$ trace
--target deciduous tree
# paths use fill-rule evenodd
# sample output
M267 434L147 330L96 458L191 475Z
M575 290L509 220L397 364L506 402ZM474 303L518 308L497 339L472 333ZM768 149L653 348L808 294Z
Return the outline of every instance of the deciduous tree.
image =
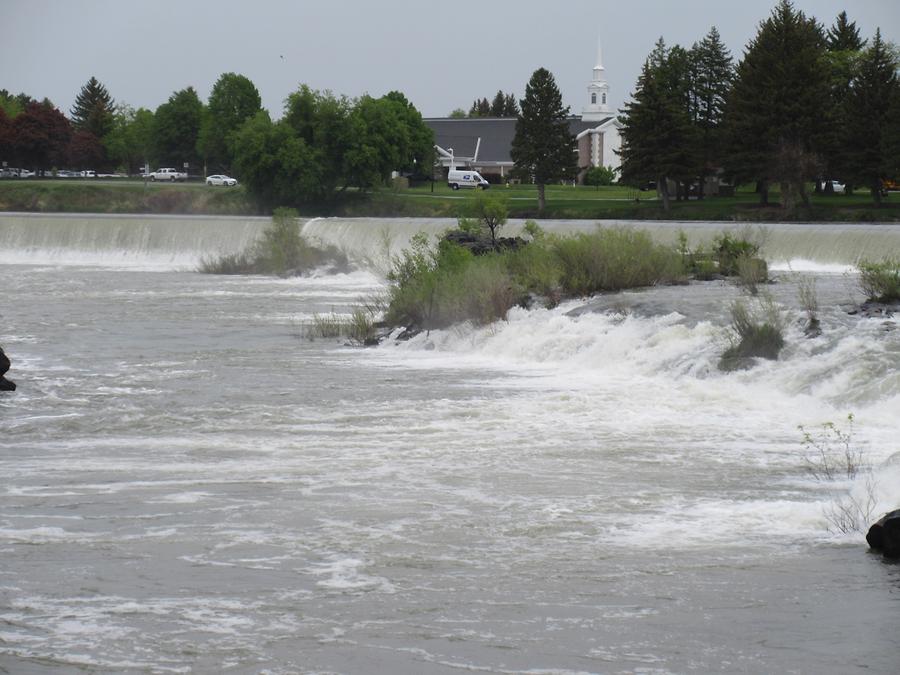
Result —
M197 142L203 115L203 105L192 86L172 94L166 103L159 105L154 116L154 153L156 161L161 164L180 168L185 161L193 167L198 168L202 165L197 150Z
M243 75L232 73L223 73L213 87L208 102L198 138L198 151L212 171L221 171L230 172L232 162L231 141L233 135L242 124L261 110L261 97L253 82Z

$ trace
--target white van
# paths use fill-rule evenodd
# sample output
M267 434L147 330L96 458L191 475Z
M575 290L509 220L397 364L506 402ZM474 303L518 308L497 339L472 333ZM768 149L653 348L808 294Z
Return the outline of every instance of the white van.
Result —
M448 173L448 186L455 190L462 188L478 188L487 189L489 184L477 171L457 168L451 168Z

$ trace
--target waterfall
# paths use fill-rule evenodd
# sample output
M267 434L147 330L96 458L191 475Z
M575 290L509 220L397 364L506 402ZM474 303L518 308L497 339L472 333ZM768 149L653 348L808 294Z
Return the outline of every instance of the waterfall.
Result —
M44 263L158 267L166 269L195 267L202 257L241 251L255 241L268 222L269 218L214 216L71 214L46 214L0 213L0 263Z
M270 221L266 217L212 216L0 213L0 263L36 263L156 266L162 268L193 268L205 256L240 252L253 243ZM863 258L877 260L886 256L900 257L900 224L816 223L781 223L745 225L719 222L546 220L538 223L549 233L564 234L593 231L599 225L608 227L627 226L646 230L661 243L676 243L679 232L684 232L691 248L709 243L722 231L753 237L762 243L762 255L775 267L847 269ZM378 272L385 272L391 257L408 247L413 236L421 231L433 238L456 225L456 220L445 218L316 218L300 223L302 234L315 243L337 246L352 259ZM512 237L521 233L524 220L510 220L501 234Z

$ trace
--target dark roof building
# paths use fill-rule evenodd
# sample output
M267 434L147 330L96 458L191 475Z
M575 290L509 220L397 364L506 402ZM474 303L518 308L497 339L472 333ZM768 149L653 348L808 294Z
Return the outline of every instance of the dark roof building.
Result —
M424 122L434 133L440 162L445 167L455 166L475 169L482 173L505 175L514 166L510 154L516 123L516 118L425 118ZM597 62L594 67L592 80L588 87L589 101L584 107L581 116L569 117L569 128L576 140L579 168L585 170L593 166L608 166L616 169L620 164L617 152L621 143L619 132L620 125L607 103L608 89L599 44Z

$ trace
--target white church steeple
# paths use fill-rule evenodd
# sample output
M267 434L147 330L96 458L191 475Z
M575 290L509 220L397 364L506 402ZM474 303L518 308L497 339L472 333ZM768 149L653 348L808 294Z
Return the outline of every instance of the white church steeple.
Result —
M582 120L589 121L599 121L611 117L613 113L608 104L609 86L606 80L605 69L602 63L602 48L598 37L597 60L593 70L592 80L587 88L588 94L588 102L582 110Z

